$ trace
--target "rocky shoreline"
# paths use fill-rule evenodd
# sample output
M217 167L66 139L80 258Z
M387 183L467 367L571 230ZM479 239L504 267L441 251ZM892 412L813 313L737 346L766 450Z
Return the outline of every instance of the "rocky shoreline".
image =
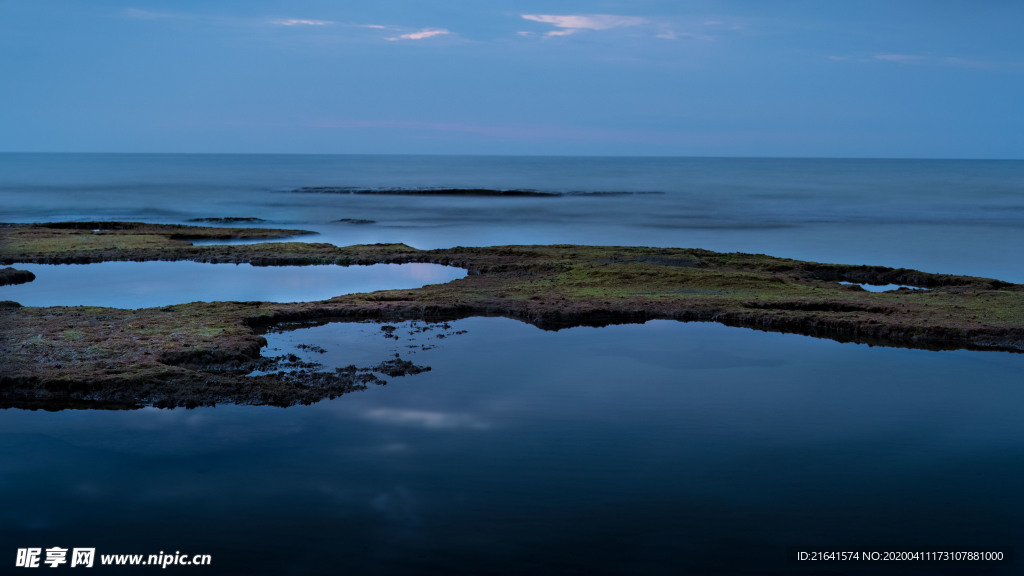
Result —
M198 303L134 310L87 307L36 307L0 306L0 406L56 409L74 407L198 406L224 402L285 405L331 397L368 384L359 369L344 377L311 371L245 377L267 361L260 356L265 331L288 323L367 320L451 320L473 316L505 316L546 329L642 322L653 319L714 322L759 330L798 333L840 341L936 350L965 349L1024 352L1024 285L977 277L934 274L907 269L813 263L753 254L717 253L699 249L573 246L512 246L418 250L402 244L339 246L301 242L195 246L187 239L208 239L217 235L283 237L303 233L295 230L210 228L110 222L0 225L0 263L83 263L122 260L182 260L280 265L430 262L466 268L469 276L442 285L341 296L320 302L284 304L253 302ZM838 281L880 285L899 284L928 289L871 292Z

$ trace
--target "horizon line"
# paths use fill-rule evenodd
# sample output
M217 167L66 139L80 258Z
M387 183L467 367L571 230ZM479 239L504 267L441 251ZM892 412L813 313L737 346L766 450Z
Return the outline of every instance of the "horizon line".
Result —
M130 155L169 156L355 156L433 157L530 158L625 158L648 159L735 159L762 160L906 160L1017 161L1024 160L1024 157L973 157L951 156L811 156L797 155L785 156L729 155L622 154L540 154L422 153L337 152L130 152L92 151L88 152L76 151L18 151L0 150L0 155L89 155L126 156Z

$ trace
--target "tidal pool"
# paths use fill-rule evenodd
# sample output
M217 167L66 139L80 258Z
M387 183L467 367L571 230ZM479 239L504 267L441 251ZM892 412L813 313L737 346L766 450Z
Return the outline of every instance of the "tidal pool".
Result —
M881 285L875 285L864 283L859 283L840 281L839 284L844 285L854 285L859 286L863 289L870 292L883 292L899 290L899 289L904 288L912 290L929 290L926 288L922 288L906 285L893 284Z
M183 261L169 262L112 262L78 265L15 264L16 269L32 271L37 278L31 283L0 287L0 300L12 300L26 306L102 306L120 308L155 307L199 301L240 301L301 302L325 300L339 295L390 289L408 289L450 281L467 275L465 269L424 263L398 264L379 264L368 266L254 266L246 264L211 264Z
M546 332L505 318L471 318L444 325L345 323L268 334L268 354L296 353L329 369L346 364L370 364L398 355L433 369L310 406L286 408L227 406L186 410L3 412L0 421L0 539L22 546L97 546L98 552L154 554L167 549L212 555L217 573L274 574L514 574L550 572L601 574L774 574L815 573L786 563L788 546L1007 546L1024 538L1024 504L1019 496L1019 479L1024 472L1024 388L1020 384L1024 355L986 352L940 352L872 347L715 325L666 322ZM900 574L1012 574L1013 567L938 570L905 566ZM840 574L877 574L877 567L843 567Z
M293 353L328 370L349 364L368 365L397 355L433 369L316 404L287 408L232 406L186 410L0 412L0 539L13 547L96 546L97 553L152 554L168 550L210 555L217 574L684 574L820 574L821 566L791 567L785 558L788 546L1008 546L1024 538L1024 504L1018 492L1024 470L1023 354L881 348L707 324L663 322L548 332L503 318L472 318L448 323L337 323L268 334L267 355ZM940 569L907 565L899 574L1014 574L1014 566ZM877 566L838 568L830 574L878 575Z

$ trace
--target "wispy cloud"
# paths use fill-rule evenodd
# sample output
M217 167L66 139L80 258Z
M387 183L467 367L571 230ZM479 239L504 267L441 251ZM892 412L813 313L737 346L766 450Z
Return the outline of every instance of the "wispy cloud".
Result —
M656 38L661 38L667 40L675 40L682 36L691 37L696 35L676 33L673 24L638 16L628 16L613 14L519 14L522 18L534 22L551 25L557 29L549 31L543 35L546 39L561 36L567 36L587 31L596 31L611 30L619 28L644 28ZM530 32L516 32L521 36L535 36Z
M159 12L132 8L123 10L122 14L129 18L140 20L183 20L225 25L268 26L295 27L320 27L338 24L334 21L329 20L298 18L279 18L269 19L223 16L168 12Z
M995 63L987 61L956 57L947 57L942 59L943 63L950 66L983 69L990 69L998 67Z
M995 69L1004 67L1008 64L960 57L939 57L927 55L896 53L877 53L869 55L828 55L827 59L838 62L877 63L891 63L907 65L947 66L964 68L985 69Z
M390 41L421 40L433 37L452 34L449 30L441 28L424 28L417 30L404 26L376 24L377 23L362 24L350 22L309 18L244 18L213 16L195 14L151 11L133 8L121 11L122 16L138 20L183 20L198 21L222 25L240 25L262 27L268 26L286 28L308 28L312 29L332 27L338 29L364 29L384 31L391 34L383 39Z
M922 62L925 58L923 56L908 54L896 54L889 53L885 54L876 54L872 57L877 60L900 63L903 64L913 64Z
M420 40L438 36L451 34L450 30L435 28L427 28L414 32L386 38L390 41L407 40Z
M169 12L160 12L131 8L127 8L122 12L124 16L131 18L143 20L173 19L185 17L183 15Z
M269 21L274 25L285 26L325 26L334 24L333 21L324 20L302 19L278 19Z
M642 26L650 24L649 20L641 17L601 14L554 15L548 14L522 14L521 17L526 20L552 25L560 29L547 32L545 37L566 36L587 30L608 30L616 28Z
M643 25L649 22L646 18L628 16L608 15L557 15L523 14L522 18L527 20L551 24L560 28L572 29L605 30L618 27Z

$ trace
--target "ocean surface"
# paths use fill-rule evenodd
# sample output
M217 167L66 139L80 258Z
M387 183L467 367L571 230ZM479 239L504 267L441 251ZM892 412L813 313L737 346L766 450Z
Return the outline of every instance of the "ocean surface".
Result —
M944 547L1001 548L1024 545L1024 502L1019 487L1024 471L1024 355L997 352L929 351L876 347L698 323L657 322L548 332L507 318L469 318L444 327L399 323L392 332L370 322L272 330L266 355L293 353L332 366L373 364L398 354L432 370L306 407L225 406L195 409L115 411L0 411L0 570L14 573L17 548L95 547L98 554L210 554L211 567L171 566L169 572L223 574L1016 574L1020 566L791 564L786 557L791 546L828 549ZM0 154L0 222L124 220L184 224L198 218L261 218L255 225L316 231L294 240L337 243L404 242L415 247L566 243L693 247L850 264L876 264L1024 282L1024 161L641 158ZM531 191L553 195L493 196L348 194L400 189L419 192L448 188ZM95 567L96 573L152 573L158 568ZM218 281L230 299L254 281ZM214 282L198 270L186 276L197 286ZM60 304L75 304L70 278Z
M759 253L816 261L917 268L929 272L971 274L1024 283L1024 260L1013 252L1024 243L1024 161L928 160L393 156L0 154L0 223L97 219L186 224L192 218L249 217L266 219L266 226L312 229L322 235L298 240L338 243L404 242L418 248L483 245L576 243L582 244L668 246ZM556 197L486 197L382 196L291 192L304 187L525 189L569 194ZM334 221L341 219L372 220L372 225Z

